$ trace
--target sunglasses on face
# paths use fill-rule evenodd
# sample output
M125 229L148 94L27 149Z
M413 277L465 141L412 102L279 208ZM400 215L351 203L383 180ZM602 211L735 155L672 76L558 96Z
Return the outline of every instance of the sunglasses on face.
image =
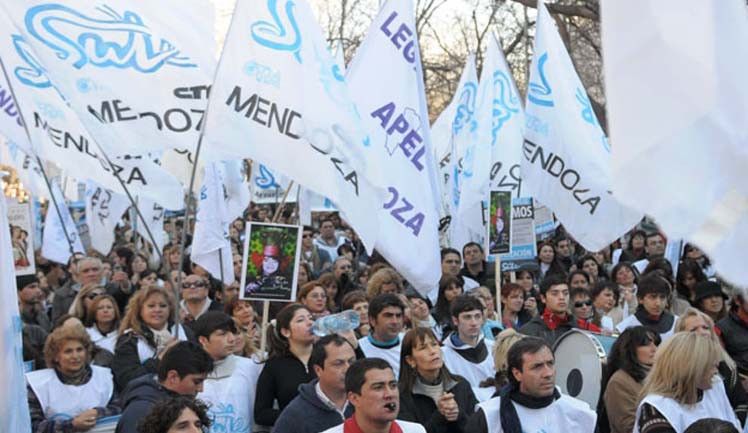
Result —
M592 304L593 304L591 300L586 300L588 301L575 302L574 305L575 308L581 308L585 306L592 306Z
M97 293L91 293L85 296L86 299L92 300L99 296L103 295L103 293L95 292Z
M207 285L203 282L196 282L192 283L184 283L182 284L183 288L197 288L204 287Z

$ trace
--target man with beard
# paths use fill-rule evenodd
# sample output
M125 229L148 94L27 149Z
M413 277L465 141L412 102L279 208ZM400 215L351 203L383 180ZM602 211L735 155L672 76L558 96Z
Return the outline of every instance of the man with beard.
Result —
M354 414L342 424L324 431L323 433L426 433L424 427L419 424L404 421L396 420L399 410L399 396L398 383L394 373L387 362L378 358L368 358L359 360L352 364L346 373L345 384L348 400L355 408Z

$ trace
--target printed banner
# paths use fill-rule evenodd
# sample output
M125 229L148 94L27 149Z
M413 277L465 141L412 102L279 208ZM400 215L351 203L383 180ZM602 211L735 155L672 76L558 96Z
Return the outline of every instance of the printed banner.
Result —
M241 299L295 302L296 300L298 266L300 261L302 227L294 226L251 222L247 224L244 248L240 295Z
M490 219L488 239L489 239L489 245L488 250L490 255L509 253L511 245L512 203L511 192L505 191L491 191L490 196Z
M555 232L555 221L551 209L535 200L534 202L536 238L544 239Z
M30 203L20 203L15 199L9 197L5 197L7 209L7 217L10 228L12 246L13 260L16 275L26 275L35 274L34 239L33 241L34 232L32 220Z
M525 195L535 198L550 207L569 233L588 251L598 251L632 228L642 218L642 213L630 209L620 204L611 193L610 146L597 120L589 99L546 7L542 5L538 9L537 31L527 97L525 123L525 138L522 149L522 177Z
M512 198L511 223L511 248L509 253L501 255L501 268L502 272L523 270L537 268L537 245L535 239L534 212L533 199L528 197Z
M386 1L349 66L347 77L350 92L363 118L371 140L372 150L370 166L375 166L379 173L387 173L387 177L377 177L377 173L371 173L377 185L389 191L387 197L379 203L380 232L375 247L394 268L418 291L425 294L437 286L441 275L438 232L440 199L436 165L433 160L420 57L415 22L415 7L412 0Z

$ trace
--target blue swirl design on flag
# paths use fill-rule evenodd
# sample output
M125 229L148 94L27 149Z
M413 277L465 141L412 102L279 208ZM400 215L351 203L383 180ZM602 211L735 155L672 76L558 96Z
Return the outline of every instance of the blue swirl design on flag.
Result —
M47 88L53 86L46 74L46 69L42 66L40 61L36 58L26 40L20 35L15 34L10 37L15 49L20 58L26 63L24 66L19 66L14 69L15 76L24 84L35 87L42 88Z
M492 111L492 144L495 143L499 132L503 125L510 120L513 115L519 112L520 106L518 97L512 87L510 78L502 71L495 71L493 75L493 82L495 87L498 87L498 97L493 100Z
M58 4L43 4L29 9L26 13L24 23L29 34L53 51L57 58L70 61L73 67L81 69L88 65L101 68L112 67L123 69L131 69L141 73L154 73L166 66L185 68L198 67L188 57L181 55L181 51L167 40L155 38L140 16L133 12L127 11L120 15L107 5L95 9L104 15L103 19L89 17L69 7ZM44 72L38 63L16 44L17 53L28 63L30 70L26 69L27 79L29 72ZM49 87L49 80L27 80L23 83L38 87ZM16 71L17 76L25 71L20 66Z
M587 123L596 128L596 130L603 131L595 115L590 101L585 91L579 88L577 88L575 93L577 101L579 102L582 108L580 114L583 120ZM601 143L606 152L610 152L610 145L603 132L601 135Z
M548 107L554 107L554 102L550 97L552 94L552 89L547 80L545 72L545 65L548 59L548 53L546 52L539 57L537 64L537 68L541 83L529 82L528 100L537 105Z
M253 39L259 44L271 49L292 52L299 63L303 63L300 53L302 40L299 28L294 15L295 2L291 0L286 0L284 9L285 15L285 20L282 19L279 10L278 0L267 0L267 8L272 17L273 22L263 21L256 21L250 27ZM293 32L289 33L289 28Z
M255 185L262 189L271 189L280 188L280 185L276 181L274 176L270 170L264 165L260 164L259 171L259 176L255 180Z
M465 83L462 91L459 97L459 102L452 126L453 134L459 134L464 127L469 125L470 131L474 131L477 126L477 123L473 117L475 109L477 90L477 84L471 81Z

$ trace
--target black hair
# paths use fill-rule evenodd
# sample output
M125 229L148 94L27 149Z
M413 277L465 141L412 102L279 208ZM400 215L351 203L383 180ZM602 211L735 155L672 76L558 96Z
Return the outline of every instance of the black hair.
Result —
M620 262L614 266L611 271L610 277L613 282L616 282L617 274L619 270L625 267L629 269L633 273L634 277L634 283L638 285L638 280L639 274L638 270L629 262Z
M484 252L483 248L479 243L472 241L465 244L462 249L463 255L466 248L472 246L478 247L481 253L485 253Z
M703 418L691 424L683 433L739 433L739 431L731 422L716 418Z
M398 385L401 395L412 393L418 374L416 368L412 368L407 362L407 357L412 356L415 348L421 343L425 343L429 338L438 344L440 343L431 329L426 327L417 327L408 331L403 338L401 347ZM451 373L446 365L447 364L443 364L439 372L439 378L443 384L452 381L457 382L462 380Z
M269 351L267 360L291 355L289 341L281 332L282 329L290 329L290 324L296 312L302 309L309 311L304 305L297 303L291 303L282 308L278 313L275 320L275 324L270 324L267 329L267 338Z
M333 344L336 348L350 343L344 338L337 334L332 334L321 337L318 341L314 343L308 363L309 369L316 365L323 369L324 369L324 362L327 357L326 347Z
M559 285L567 285L566 279L564 275L560 274L552 274L546 276L542 281L540 285L540 294L544 296L549 289L554 286Z
M400 308L403 313L405 308L405 306L398 296L394 294L390 293L384 293L378 295L371 300L369 304L368 314L370 318L376 319L379 314L387 307L393 307Z
M643 326L636 326L625 329L615 341L608 356L606 371L606 378L603 382L606 384L612 375L618 370L623 370L633 378L637 383L642 383L648 372L648 368L640 364L637 358L636 351L638 347L649 345L652 342L659 346L661 339L659 334Z
M595 258L592 254L586 254L577 260L576 264L578 270L583 270L584 264L589 261L593 261L597 267L598 273L598 279L602 278L606 278L606 274L605 270Z
M672 266L668 259L661 257L655 259L650 260L644 271L642 272L642 276L655 272L659 273L659 275L663 277L670 283L671 287L675 285L675 280Z
M462 259L462 257L460 253L457 249L451 248L442 248L440 254L440 261L443 261L448 254L455 254Z
M580 269L576 269L568 274L567 280L567 284L571 287L571 283L572 279L575 275L583 275L586 280L589 286L590 283L591 285L591 279L589 275L586 271Z
M192 323L192 330L196 338L203 337L209 338L212 333L218 330L228 331L237 334L237 329L234 320L226 313L219 311L207 311Z
M640 229L637 229L632 232L628 240L627 244L627 248L629 251L633 250L633 239L638 236L641 236L644 240L646 246L646 242L647 236L646 232Z
M606 289L612 291L616 305L618 304L620 296L620 289L617 283L610 281L599 281L595 285L590 292L590 296L593 301Z
M573 301L574 298L578 296L583 295L591 298L590 291L587 289L579 287L575 288L571 288L570 290L570 294L569 298Z
M367 371L374 369L379 369L384 370L388 369L393 370L390 364L386 361L380 358L373 357L371 358L365 358L357 360L350 366L346 373L345 380L345 388L346 392L353 392L354 394L361 395L361 390L366 380L365 376Z
M693 297L693 295L689 289L684 285L684 282L686 275L691 274L696 281L696 283L706 281L707 279L700 265L696 261L689 259L684 259L679 265L676 277L676 283L675 287L677 291L681 296L690 301Z
M167 433L169 430L179 418L185 409L189 409L196 414L202 425L201 430L207 433L212 423L211 418L208 414L208 406L200 400L185 396L177 396L161 400L155 404L144 418L137 423L137 433Z
M523 356L526 354L536 354L544 348L548 348L551 353L553 353L548 343L543 339L536 337L529 337L529 336L519 340L512 345L508 351L507 356L507 369L509 382L515 387L519 387L519 383L513 373L513 369L517 369L521 372L523 369Z
M665 238L663 234L658 231L654 231L656 232L653 232L646 234L645 239L645 245L646 247L646 242L651 238L658 236L665 240Z
M462 294L453 300L450 306L450 311L451 317L458 318L460 313L467 312L477 310L483 313L484 307L480 300L473 296L466 294Z
M442 276L439 282L439 286L436 304L435 303L433 315L436 320L441 323L445 322L450 323L450 319L451 315L450 310L450 302L446 300L445 291L453 285L463 288L464 284L462 277Z
M307 231L314 233L317 231L313 228L314 227L308 225L304 225L302 229L302 232Z
M654 272L642 277L637 288L637 299L643 299L648 294L660 294L666 297L670 296L671 287L668 281L658 273Z
M209 374L214 368L213 360L207 352L199 345L193 342L185 341L180 341L165 352L158 366L158 381L164 381L167 377L169 371L175 370L181 379L190 374Z

